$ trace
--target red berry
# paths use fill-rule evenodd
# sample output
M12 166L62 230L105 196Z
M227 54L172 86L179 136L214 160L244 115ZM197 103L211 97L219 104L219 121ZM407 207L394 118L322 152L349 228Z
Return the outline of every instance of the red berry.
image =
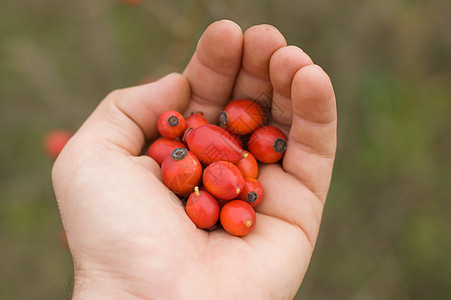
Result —
M158 130L163 137L170 139L174 139L182 135L186 129L185 125L185 121L182 115L175 111L166 111L159 117L158 122Z
M148 156L152 157L161 167L161 165L165 158L171 154L171 152L177 148L185 148L186 150L186 147L182 142L175 140L164 138L160 138L153 142L151 146L149 147L148 152Z
M57 158L57 157L60 153L66 144L72 136L72 133L68 131L60 130L52 130L54 131L49 131L44 138L43 144L45 152L52 158Z
M205 191L199 190L200 189L196 186L193 193L189 197L186 204L186 212L189 217L198 228L202 228L207 229L213 227L219 219L220 208L216 200L212 195Z
M165 185L177 195L183 197L188 195L193 191L194 187L199 185L202 175L202 167L197 157L186 149L182 148L177 148L171 152L171 153L163 162L161 168L162 179Z
M211 163L205 170L203 176L203 180L204 186L208 192L210 192L215 198L219 199L230 200L235 198L239 195L242 190L244 183L244 179L241 173L237 167L233 164L229 162L223 161L220 161Z
M246 156L244 150L239 147L234 141L233 136L225 130L215 125L210 124L206 124L191 130L187 130L184 138L190 150L198 157L200 161L207 165L216 161L228 161L234 163Z
M238 236L244 236L250 233L254 229L256 222L256 214L253 208L247 202L240 200L232 200L225 204L221 210L220 215L220 220L221 224L226 232L233 235Z
M220 113L219 120L219 125L225 128L232 133L241 135L250 134L260 126L263 124L264 118L264 112L260 105L255 101L247 99L239 99L231 102L225 107L224 111Z
M240 160L236 163L235 164L241 172L244 178L248 177L256 179L258 176L258 164L254 156L250 153L246 151L244 152L248 155Z
M257 180L252 178L245 178L244 180L244 184L243 189L239 196L237 198L245 201L249 203L252 207L256 207L257 206L263 201L264 195L263 185Z
M231 134L232 139L233 141L238 147L243 148L243 141L241 137L239 135Z
M202 125L209 124L208 120L204 117L202 112L195 112L185 119L186 128L196 128Z
M254 156L258 161L265 163L273 163L279 161L283 156L287 146L287 139L285 135L282 131L277 128L273 126L263 126L254 131L249 140L248 146L249 150Z

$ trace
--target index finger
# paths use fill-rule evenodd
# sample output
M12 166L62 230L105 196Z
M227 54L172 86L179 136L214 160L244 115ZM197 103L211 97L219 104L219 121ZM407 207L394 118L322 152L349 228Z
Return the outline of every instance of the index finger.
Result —
M191 100L184 112L185 116L196 111L202 111L207 119L211 122L217 121L218 115L226 104L230 99L232 91L241 62L243 43L243 35L240 27L232 21L223 20L214 23L207 28L198 43L197 48L188 65L183 73L190 83L192 95Z

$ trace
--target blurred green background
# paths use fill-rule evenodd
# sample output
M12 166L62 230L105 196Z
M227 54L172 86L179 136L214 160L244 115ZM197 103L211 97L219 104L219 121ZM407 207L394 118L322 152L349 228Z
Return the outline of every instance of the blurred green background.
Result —
M195 48L196 42L206 26L216 19L231 18L244 29L259 23L272 23L286 36L288 43L300 46L329 73L336 90L339 116L339 142L335 169L318 242L309 270L298 294L298 299L448 299L451 294L451 260L448 256L451 249L451 183L451 2L447 0L424 1L404 0L381 1L331 0L307 1L228 1L216 0L180 1L146 0L135 6L116 0L87 1L22 0L2 2L0 19L0 299L62 299L70 297L73 272L70 257L60 241L61 223L51 187L50 174L52 162L42 150L42 137L51 129L76 129L109 91L137 84L144 78L182 70Z

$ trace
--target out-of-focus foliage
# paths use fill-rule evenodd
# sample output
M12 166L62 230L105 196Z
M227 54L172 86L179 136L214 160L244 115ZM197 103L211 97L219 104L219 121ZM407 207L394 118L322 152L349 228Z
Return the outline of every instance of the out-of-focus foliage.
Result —
M282 1L180 1L144 0L141 4L130 6L118 1L66 1L20 0L3 3L0 15L0 299L62 299L70 294L72 271L70 256L60 244L60 220L51 187L50 174L52 161L42 153L42 138L49 129L76 129L110 90L137 84L144 78L182 70L195 48L196 40L208 24L215 20L230 18L245 28L260 23L272 23L286 36L288 43L300 46L330 74L336 90L339 116L339 143L335 170L316 250L304 282L298 294L298 299L446 299L451 293L450 227L451 195L451 40L451 2L446 0L424 1L358 1L354 0Z

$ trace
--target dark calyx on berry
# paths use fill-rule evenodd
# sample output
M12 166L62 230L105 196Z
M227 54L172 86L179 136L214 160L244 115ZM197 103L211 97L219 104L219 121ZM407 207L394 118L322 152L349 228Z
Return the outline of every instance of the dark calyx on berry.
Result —
M246 196L246 201L250 203L254 203L257 200L258 196L256 192L254 191L250 191L252 192L248 192Z
M274 150L278 153L282 153L282 152L286 151L287 144L285 140L281 138L277 138L274 143L273 146Z
M173 150L170 155L172 159L176 160L177 161L182 159L186 157L188 153L187 150L188 149L181 148L177 148Z
M168 118L168 124L172 127L174 127L178 125L179 123L179 121L177 117L176 116L172 116Z
M222 111L219 116L219 117L218 121L220 126L225 126L228 122L228 113L226 111Z

